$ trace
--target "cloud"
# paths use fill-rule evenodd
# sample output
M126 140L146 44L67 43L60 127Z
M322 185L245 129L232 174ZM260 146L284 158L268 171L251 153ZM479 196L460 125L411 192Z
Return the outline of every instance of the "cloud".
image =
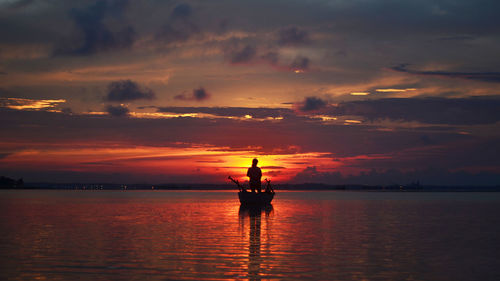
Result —
M302 72L308 69L310 61L309 58L301 56L297 56L292 62L289 67L290 70L297 72Z
M192 7L186 3L181 3L174 8L171 13L168 19L166 24L156 33L156 39L169 44L169 43L182 42L186 41L194 35L200 32L200 30L196 24L191 20L191 16L193 11Z
M291 181L297 183L320 183L337 185L348 184L379 185L391 185L410 184L418 181L422 184L427 185L455 185L459 186L468 185L472 186L491 185L500 181L500 173L490 172L469 172L464 170L452 171L445 168L435 168L415 169L408 171L403 171L396 169L391 169L380 171L372 169L368 172L363 172L357 175L343 175L339 172L319 172L316 166L309 166L297 174Z
M5 5L5 6L1 8L5 8L15 10L19 10L28 8L30 6L36 2L36 0L17 0L11 1L13 0L9 1L5 1L2 3L0 3L0 5Z
M310 40L309 35L307 31L299 29L298 27L293 26L291 27L284 28L278 31L278 44L282 46L295 46L307 44L311 41Z
M272 65L278 65L279 60L279 56L277 52L269 52L261 56L261 60L262 59Z
M201 101L209 98L210 95L206 92L204 88L200 88L198 89L194 89L193 92L193 98L198 101Z
M261 166L262 169L278 169L276 170L281 169L286 169L286 167L280 166Z
M173 98L178 100L195 101L203 101L210 98L210 94L203 88L201 87L197 89L194 89L191 95L189 96L187 96L184 94L177 95Z
M0 160L5 158L12 154L13 153L0 153Z
M486 170L500 167L496 151L500 149L499 133L496 125L473 129L479 132L471 135L457 134L456 130L427 130L423 133L419 128L389 131L378 131L376 126L347 126L316 122L310 119L290 116L279 121L247 122L243 123L237 119L223 119L193 118L150 119L146 120L137 118L111 118L107 116L74 114L70 115L55 112L37 111L23 111L0 109L0 122L5 133L2 137L2 152L10 152L9 144L42 149L48 146L58 147L69 144L108 147L110 142L125 144L135 147L140 146L162 147L177 143L202 144L207 147L219 148L223 147L228 151L234 151L238 149L252 150L259 154L290 154L316 152L325 152L329 154L323 160L310 162L306 159L296 159L292 162L305 162L303 168L316 165L319 171L323 171L324 165L336 167L343 173L370 169L374 167L378 169L405 169L430 166L455 170L470 167ZM384 159L375 159L357 158L358 155L383 155ZM253 113L249 107L247 113L242 109L241 114L266 113L266 109L256 109ZM290 168L287 163L280 161L279 166ZM231 114L232 108L228 108L226 114ZM178 110L192 111L186 107ZM222 112L225 108L213 108ZM425 133L427 140L421 140Z
M131 101L143 99L150 100L155 98L155 94L152 90L145 88L147 89L142 90L137 83L130 80L122 80L118 81L111 82L108 86L108 93L105 99L108 101L115 102Z
M500 72L460 72L438 71L420 71L407 69L407 64L403 64L401 65L395 66L390 69L399 72L407 73L411 74L429 76L443 77L458 78L470 80L474 80L478 81L496 83L500 83Z
M237 64L246 63L254 59L257 53L257 49L253 46L249 45L247 45L240 49L232 51L229 55L229 59L232 64Z
M158 32L156 38L166 43L183 42L188 40L194 34L198 33L198 29L193 26L184 24L167 24Z
M315 97L306 97L302 103L298 105L300 110L305 112L308 111L315 111L326 107L328 104L327 102L319 98Z
M233 41L226 45L226 49L224 51L225 58L232 64L244 64L252 62L267 63L279 70L284 71L293 71L297 73L300 73L308 70L310 63L310 59L307 57L301 55L297 56L288 64L282 62L280 63L279 53L275 51L270 51L258 56L258 52L257 47L250 44L242 45L237 42Z
M171 14L172 17L174 18L178 18L185 19L189 17L192 13L192 8L189 4L185 3L181 3L174 8Z
M449 98L427 97L429 98L386 98L382 99L341 102L329 112L334 116L345 115L352 115L361 116L370 120L389 119L407 121L416 121L429 124L451 124L453 125L492 124L500 121L500 98L488 97Z
M477 38L475 36L467 35L451 35L449 36L444 36L437 39L437 40L446 41L458 41L473 40Z
M472 1L440 2L440 8L449 12L445 15L431 15L432 2L426 1L411 3L392 1L352 1L347 5L341 1L323 1L312 5L306 1L287 2L286 10L280 3L266 3L264 9L254 1L240 1L217 3L155 1L154 5L147 1L130 1L130 7L115 1L37 1L16 10L5 10L0 19L1 55L8 59L1 70L10 74L1 76L3 87L15 93L2 96L33 99L48 98L68 99L67 103L48 109L57 111L68 105L75 111L71 114L50 113L45 111L2 109L2 129L9 128L2 136L2 140L55 140L59 138L76 142L86 138L112 139L125 134L139 144L171 140L226 145L260 145L264 151L272 151L280 144L289 142L308 152L314 149L336 153L385 152L413 145L429 147L458 139L480 137L489 138L498 131L498 101L486 101L425 99L368 101L393 95L376 93L375 87L419 88L404 95L413 96L430 89L429 95L446 96L438 91L453 93L448 96L496 94L495 83L479 83L472 79L441 79L433 72L420 77L404 72L380 72L380 67L390 62L418 61L419 65L456 65L457 58L461 58L460 64L495 71L499 20L491 6L498 8L500 2L478 5ZM227 98L234 94L236 104L254 106L273 106L287 100L285 92L296 97L303 109L318 108L314 103L307 105L304 98L308 96L326 97L317 93L332 93L332 99L346 99L338 107L328 106L304 116L290 109L212 108L161 108L167 111L211 112L215 115L242 117L217 119L189 117L157 120L136 118L132 105L129 119L80 114L90 108L104 109L107 104L116 105L129 102L120 97L116 103L97 104L103 101L92 97L102 84L127 78L140 84L151 76L171 76L168 88L153 81L154 89L171 90L171 98L179 93L184 100L197 100L190 87L185 87L186 81L196 81L194 86L225 83L227 90L217 94L214 103L228 104ZM106 55L77 59L70 57L51 58L47 53L61 37L77 39L63 49L72 54L108 51ZM119 32L131 26L137 34L126 42L133 41L133 50L121 49L117 52L108 52L122 47ZM226 64L220 63L221 51L234 37L239 43L224 57ZM260 64L249 68L230 66L230 61ZM278 72L314 68L304 76ZM341 95L365 90L374 94L362 97ZM328 121L313 117L326 112L339 121ZM344 119L364 121L356 126L343 126ZM254 120L262 117L263 122L241 121L248 114ZM224 17L226 29L220 34L218 24ZM430 157L418 164L434 163L437 157ZM41 55L34 57L20 50L31 50ZM172 42L168 52L157 47ZM243 51L247 45L255 49L255 53ZM403 66L402 71L413 71L413 66ZM468 38L451 38L462 34L473 37ZM158 113L145 108L141 113ZM299 54L306 56L308 60L295 58ZM4 2L14 3L29 2L21 0ZM157 33L161 42L153 42ZM104 87L102 96L106 97L108 91ZM277 121L266 117L282 117ZM447 70L442 67L429 70ZM141 93L148 92L139 86ZM348 102L357 99L359 103Z
M129 48L134 43L135 37L135 31L133 27L129 25L124 26L122 29L115 31L112 30L103 22L107 16L120 16L127 5L129 1L98 1L84 9L71 9L70 16L83 36L81 45L79 47L69 46L60 46L54 53L59 54L84 55L89 55L104 51Z
M271 51L260 56L261 61L269 64L278 70L283 71L292 71L296 73L302 73L308 70L310 65L310 59L307 57L301 55L297 56L288 64L284 62L280 62L279 52Z
M52 110L56 106L67 101L63 99L36 99L14 98L0 98L0 107L2 107L19 110Z
M127 107L120 105L117 106L109 105L106 107L106 111L110 114L109 115L116 117L123 117L128 115L129 114L129 110Z
M73 112L71 108L67 107L61 109L61 113L67 114L69 115L73 114Z
M214 115L218 116L231 117L245 117L246 115L250 115L254 118L264 119L269 118L276 118L280 117L291 116L294 114L292 110L285 108L258 108L236 107L158 107L158 112L163 112L183 114L192 113L202 113Z

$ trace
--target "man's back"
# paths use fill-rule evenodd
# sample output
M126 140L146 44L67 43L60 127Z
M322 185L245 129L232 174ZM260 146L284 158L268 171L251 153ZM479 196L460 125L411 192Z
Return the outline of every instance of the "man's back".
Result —
M261 181L262 173L260 168L254 165L255 166L250 167L247 172L247 176L249 177L249 184L252 191L253 192L255 192L256 189L260 194L261 190Z
M255 166L251 167L250 167L247 172L247 175L250 179L250 181L260 181L262 176L262 173L260 168Z

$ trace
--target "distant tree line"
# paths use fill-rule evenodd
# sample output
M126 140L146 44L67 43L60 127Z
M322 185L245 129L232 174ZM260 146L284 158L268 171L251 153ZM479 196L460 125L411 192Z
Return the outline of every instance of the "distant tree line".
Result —
M17 180L12 179L4 176L0 176L0 189L4 189L21 188L24 186L24 182L22 178Z

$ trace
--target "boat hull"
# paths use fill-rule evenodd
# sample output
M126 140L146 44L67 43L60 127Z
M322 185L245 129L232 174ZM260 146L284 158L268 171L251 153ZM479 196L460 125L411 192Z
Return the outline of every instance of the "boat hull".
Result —
M241 192L241 190L238 194L241 205L268 205L270 204L274 197L274 193L269 193L263 192L259 193L247 192Z

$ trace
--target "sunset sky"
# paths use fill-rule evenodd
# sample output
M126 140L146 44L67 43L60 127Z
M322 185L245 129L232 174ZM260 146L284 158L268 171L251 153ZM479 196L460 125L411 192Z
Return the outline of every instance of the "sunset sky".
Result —
M277 1L130 1L0 0L0 175L36 182L178 183L224 183L229 175L245 180L246 169L257 156L265 178L272 178L276 183L383 184L407 184L418 180L423 184L462 184L499 185L500 178L500 2L493 0L397 1L393 0Z

